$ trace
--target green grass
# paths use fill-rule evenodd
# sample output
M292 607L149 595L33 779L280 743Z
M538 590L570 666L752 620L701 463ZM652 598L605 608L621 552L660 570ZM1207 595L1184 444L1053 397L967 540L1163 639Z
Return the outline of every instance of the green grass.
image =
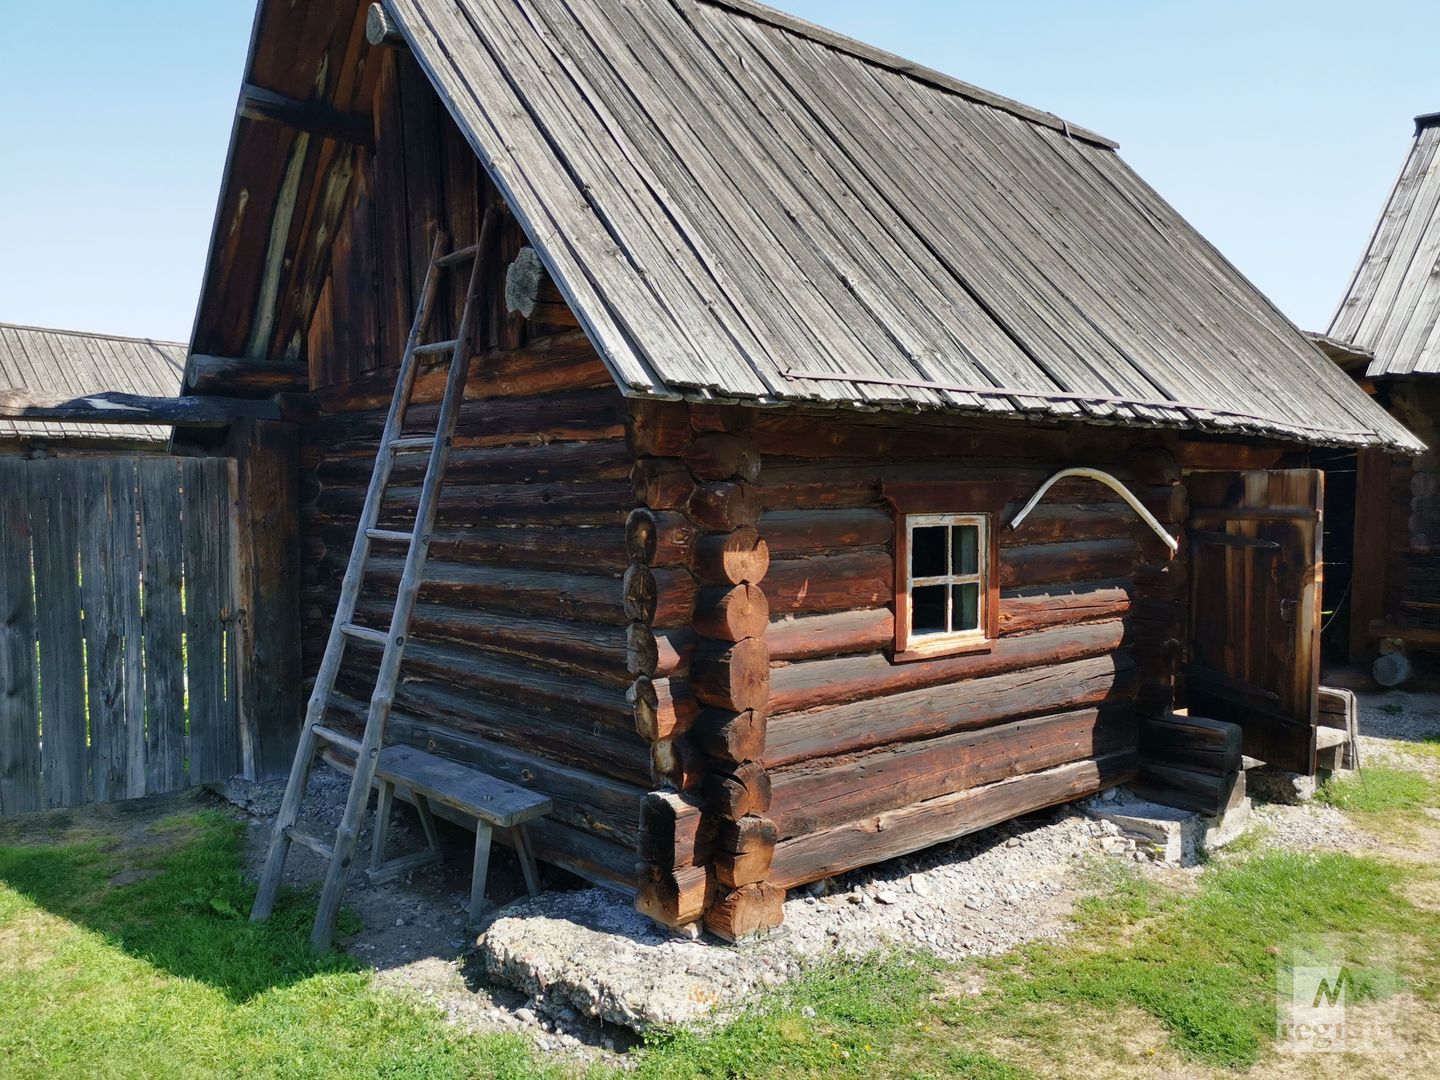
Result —
M1440 760L1440 733L1424 735L1420 740L1412 744L1405 745L1404 750L1434 759Z
M379 1076L442 1078L532 1076L542 1072L518 1037L461 1037L439 1014L373 988L354 963L339 952L315 959L308 951L308 926L314 906L287 896L270 922L252 925L246 917L253 892L240 875L240 827L219 813L205 812L168 824L150 854L110 850L100 840L50 847L0 847L0 1057L6 1077ZM121 870L153 875L129 884L110 884Z
M1416 810L1435 805L1440 801L1440 791L1432 780L1416 772L1383 766L1369 766L1352 774L1328 779L1319 789L1318 797L1321 801L1345 811L1367 814Z
M519 1037L469 1035L445 1023L438 1010L383 992L343 954L312 958L307 947L312 900L287 894L270 923L255 925L244 918L253 891L241 875L240 827L218 812L184 813L152 826L154 844L125 850L102 837L52 846L0 847L0 1073L8 1076L178 1076L504 1078L585 1075L589 1080L781 1077L956 1077L974 1080L1017 1080L1088 1059L1133 1069L1138 1059L1119 1032L1121 1015L1148 1018L1164 1048L1203 1069L1241 1069L1269 1053L1279 949L1298 931L1346 931L1364 942L1396 941L1414 992L1432 1008L1440 994L1440 914L1413 906L1404 887L1435 871L1342 854L1298 855L1267 850L1226 857L1207 867L1191 893L1165 887L1110 859L1090 869L1094 897L1079 904L1080 931L1061 943L1033 945L997 959L956 968L919 954L883 954L819 963L789 985L756 996L739 1015L709 1028L653 1034L622 1073L596 1067L584 1073L545 1064ZM959 993L962 978L976 982L978 994Z

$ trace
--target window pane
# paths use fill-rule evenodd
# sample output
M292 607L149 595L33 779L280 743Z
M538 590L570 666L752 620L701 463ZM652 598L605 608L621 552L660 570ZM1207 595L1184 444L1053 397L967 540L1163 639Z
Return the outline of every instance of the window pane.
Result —
M974 525L955 525L952 532L954 574L974 574L979 572L978 535L980 530Z
M917 587L911 591L911 628L913 634L942 633L946 631L946 585Z
M979 625L979 585L974 583L953 586L953 631L958 632L978 629Z
M947 571L946 560L947 526L927 526L913 529L911 533L911 577L915 578L946 575Z

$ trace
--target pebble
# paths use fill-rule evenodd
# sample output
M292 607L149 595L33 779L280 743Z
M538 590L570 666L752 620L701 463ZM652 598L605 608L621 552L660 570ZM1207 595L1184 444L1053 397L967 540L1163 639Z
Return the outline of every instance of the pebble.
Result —
M874 900L878 903L888 905L896 904L899 900L898 894L890 890L882 890L874 893Z

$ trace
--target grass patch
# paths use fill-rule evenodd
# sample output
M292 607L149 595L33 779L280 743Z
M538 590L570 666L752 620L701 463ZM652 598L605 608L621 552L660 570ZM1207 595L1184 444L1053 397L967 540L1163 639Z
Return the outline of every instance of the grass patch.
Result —
M1437 785L1428 778L1415 772L1384 766L1370 766L1349 775L1330 777L1319 789L1317 796L1322 802L1348 812L1365 813L1418 810L1437 804Z
M252 924L246 918L253 893L240 872L240 826L217 812L203 812L186 820L167 821L154 847L119 852L97 840L47 847L0 847L0 1056L6 1076L397 1076L435 1078L534 1076L543 1072L518 1037L465 1037L448 1026L440 1014L372 988L369 976L344 954L310 955L307 939L314 906L305 898L287 894L268 923ZM129 884L110 884L124 870L153 872Z
M1440 761L1440 733L1426 735L1412 744L1406 744L1403 749L1409 752Z

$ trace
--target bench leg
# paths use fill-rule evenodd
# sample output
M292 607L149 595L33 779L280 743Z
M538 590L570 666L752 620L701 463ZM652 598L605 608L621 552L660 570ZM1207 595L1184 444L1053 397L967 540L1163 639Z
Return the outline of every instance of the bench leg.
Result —
M477 822L474 861L472 871L472 879L469 915L471 927L478 925L486 905L485 895L491 844L492 830L490 824L481 820Z
M378 871L383 864L384 854L394 797L394 783L382 781L377 802L375 824L373 832L370 865L371 872Z
M439 850L439 843L433 815L427 797L415 792L416 805L428 847L432 850Z
M513 827L509 830L516 853L520 862L529 895L533 897L540 895L537 867L524 824Z

